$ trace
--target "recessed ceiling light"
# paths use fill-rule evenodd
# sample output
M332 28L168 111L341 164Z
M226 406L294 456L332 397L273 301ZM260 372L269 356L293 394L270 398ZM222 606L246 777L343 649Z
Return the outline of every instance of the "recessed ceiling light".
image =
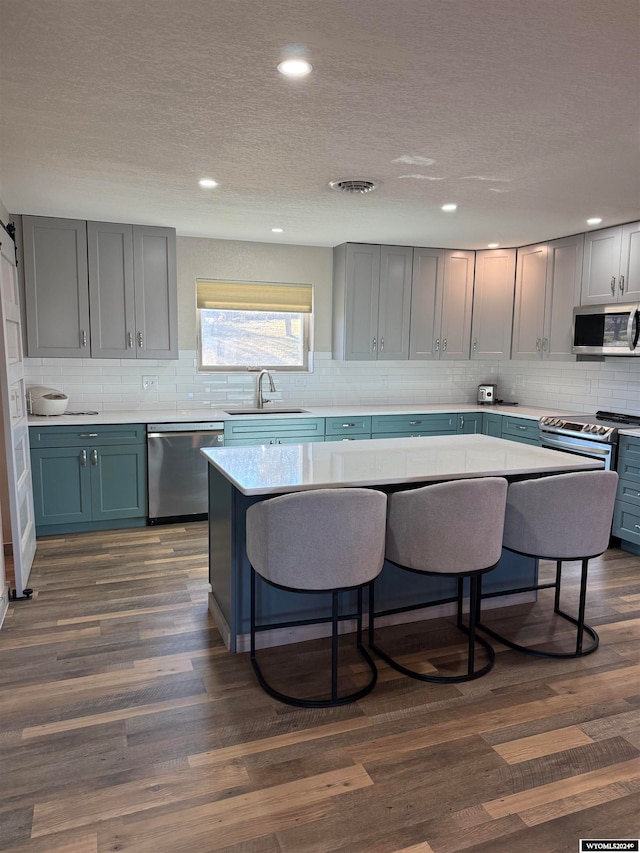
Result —
M329 182L330 188L336 191L351 194L365 194L371 192L381 185L381 181L359 178L352 178L350 179L340 179Z
M311 72L312 68L310 63L303 59L297 58L293 59L288 59L283 61L278 64L277 68L279 72L286 76L293 77L301 77L305 76Z
M587 224L592 225L596 225L601 223L602 222L602 218L597 217L593 217L588 219L587 220Z
M494 249L499 247L499 243L489 243L487 248Z
M214 180L210 178L204 178L199 180L199 186L203 188L214 188L218 186L218 183Z
M270 230L274 233L283 233L284 229L283 228L275 227Z
M446 212L452 212L456 210L457 208L457 204L453 203L447 203L442 206L441 209Z

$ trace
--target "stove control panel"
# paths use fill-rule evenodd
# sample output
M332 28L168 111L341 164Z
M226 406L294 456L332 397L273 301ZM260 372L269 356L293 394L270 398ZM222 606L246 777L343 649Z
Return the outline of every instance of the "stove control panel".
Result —
M566 435L583 436L583 437L605 442L615 442L617 434L617 428L613 427L590 423L581 423L562 418L550 416L545 416L540 419L539 424L540 428L548 432L555 432Z

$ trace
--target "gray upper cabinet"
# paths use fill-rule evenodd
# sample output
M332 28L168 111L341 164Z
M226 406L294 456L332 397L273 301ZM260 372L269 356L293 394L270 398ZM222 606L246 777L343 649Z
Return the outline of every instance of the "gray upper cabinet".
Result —
M565 360L574 358L571 353L571 333L573 308L579 301L584 236L580 234L543 244L518 249L517 254L512 353L512 359L526 359Z
M177 323L176 238L175 229L169 228L133 225L133 247L135 294L136 337L135 346L139 358L178 358Z
M411 276L412 248L392 247L363 244L344 244L334 249L333 305L333 351L335 359L360 360L407 359L409 346L409 322L411 302Z
M414 248L410 344L410 358L426 360L445 359L469 359L475 252L422 248Z
M97 358L177 358L177 299L175 229L124 224L76 221L24 216L25 282L28 356L91 356Z
M93 357L114 358L135 357L134 342L136 326L135 317L132 226L124 224L87 222L90 306L91 304L91 353Z
M24 275L27 342L27 356L81 357L90 355L89 295L87 284L87 242L86 223L82 221L29 216L23 216Z
M473 314L471 338L471 358L475 360L485 360L506 359L510 357L512 329L516 258L516 249L496 249L476 252L474 292L473 297Z
M583 271L582 276L581 304L601 304L640 300L640 221L585 234Z

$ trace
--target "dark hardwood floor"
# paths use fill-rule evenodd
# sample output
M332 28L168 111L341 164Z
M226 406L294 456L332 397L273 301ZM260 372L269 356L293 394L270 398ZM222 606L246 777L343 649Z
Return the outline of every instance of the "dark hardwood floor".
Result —
M592 562L587 615L602 637L598 652L579 660L533 659L498 646L495 670L477 681L454 685L423 684L404 677L381 663L377 689L359 703L332 710L300 710L273 701L256 685L247 656L227 653L207 611L207 537L204 523L42 539L29 584L36 590L33 601L12 604L0 635L0 850L24 853L183 853L455 853L577 853L580 838L637 838L640 833L640 559L614 549ZM418 637L435 647L423 656L426 665L453 666L455 636L446 619L384 631L384 639L415 661ZM267 669L286 687L313 692L313 680L301 673L320 670L325 641L263 651ZM530 638L544 635L549 619L545 592L540 603L512 609L504 623ZM361 663L345 654L344 672L358 680ZM576 564L567 564L567 597L575 590Z

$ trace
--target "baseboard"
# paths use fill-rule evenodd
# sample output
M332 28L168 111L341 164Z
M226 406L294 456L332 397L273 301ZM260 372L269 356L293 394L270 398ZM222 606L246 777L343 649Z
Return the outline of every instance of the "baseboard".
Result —
M0 590L0 629L1 629L6 614L8 609L9 601L10 588L8 582L4 589Z

